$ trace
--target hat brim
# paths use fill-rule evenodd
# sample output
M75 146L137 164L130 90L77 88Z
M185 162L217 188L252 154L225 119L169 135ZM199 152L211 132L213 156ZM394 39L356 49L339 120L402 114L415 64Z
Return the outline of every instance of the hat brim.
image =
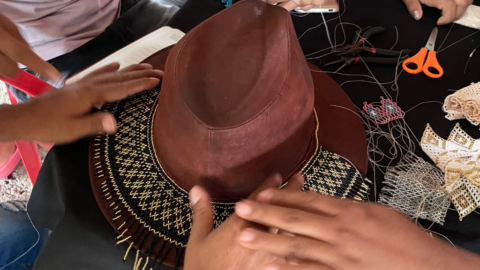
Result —
M366 175L368 168L368 152L366 136L362 120L358 113L357 109L349 97L337 83L329 76L313 64L308 63L311 71L315 89L315 108L317 112L320 130L317 136L320 145L328 150L345 158L351 162L362 175Z
M321 146L332 152L336 153L350 161L357 169L361 174L366 175L368 168L368 152L366 137L362 120L357 111L356 107L348 96L338 84L329 76L310 62L308 64L310 69L315 89L315 107L319 123L320 129L318 133L318 141ZM157 69L164 70L166 61L172 46L158 52L145 60L144 63L150 64Z
M164 233L157 233L148 221L142 220L142 215L135 212L124 198L130 194L137 201L135 207L150 208L154 200L145 200L146 188L130 190L122 194L127 189L126 185L135 186L137 181L146 181L151 186L162 181L162 188L153 192L158 196L164 196L162 203L168 205L168 209L185 215L182 219L191 221L191 214L189 209L188 192L175 184L161 168L151 144L153 117L157 102L153 94L146 93L148 105L144 104L143 100L131 102L129 109L141 115L142 123L135 123L135 119L127 109L111 109L116 118L119 113L124 115L119 122L119 129L116 135L92 138L90 150L90 177L95 197L102 212L119 235L118 241L128 243L133 250L137 250L170 266L183 266L183 255L189 233L182 236L183 241L174 241L176 223L168 221L173 226L167 230L163 227ZM353 197L361 190L364 197L367 188L363 183L363 178L360 174L365 175L368 163L366 138L361 119L356 113L356 108L338 84L314 65L309 64L315 88L315 107L317 118L317 141L306 159L302 173L309 173L316 181L319 177L311 171L318 171L318 160L312 157L323 155L321 162L334 165L326 165L323 170L332 173L330 182L335 183L337 175L350 175L351 179L347 188L340 187L329 187L319 193L345 197L347 193ZM230 203L218 203L213 205L216 214L215 226L220 225L233 211L234 202ZM157 69L163 70L171 47L158 52L144 61ZM148 158L148 168L154 167L155 172L150 174L141 167ZM115 159L123 159L123 168L119 168L118 164L111 166ZM346 159L340 169L336 167L339 162L340 156ZM184 232L189 230L189 223L180 228ZM111 105L122 107L125 101ZM131 137L143 137L137 141L131 141ZM357 188L354 195L351 189L352 185ZM143 206L138 204L138 200L143 200ZM130 230L125 234L127 226ZM134 96L129 100L135 100ZM320 192L314 187L315 191Z

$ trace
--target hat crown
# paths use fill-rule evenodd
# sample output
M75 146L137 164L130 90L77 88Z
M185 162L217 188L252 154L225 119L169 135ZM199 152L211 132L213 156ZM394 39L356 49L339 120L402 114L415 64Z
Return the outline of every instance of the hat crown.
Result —
M225 128L235 126L251 119L265 109L272 102L282 89L288 74L289 50L289 33L283 11L275 8L265 11L266 7L255 0L241 8L237 7L220 18L213 18L193 31L180 46L175 67L175 72L178 94L196 117L203 123L212 128Z
M164 79L154 122L154 144L159 161L169 176L187 191L195 185L203 185L211 194L213 199L219 201L230 201L245 198L270 174L278 172L285 177L294 171L303 160L310 145L315 125L313 117L314 89L309 69L295 34L289 13L282 8L269 5L256 0L245 0L214 16L191 31L173 48L167 60Z

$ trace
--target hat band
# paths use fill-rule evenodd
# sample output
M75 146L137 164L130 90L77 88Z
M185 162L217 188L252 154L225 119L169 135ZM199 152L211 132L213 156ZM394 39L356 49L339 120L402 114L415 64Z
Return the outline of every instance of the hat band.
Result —
M127 253L133 247L154 260L162 261L174 246L177 259L181 258L188 241L193 217L188 193L166 174L157 157L153 143L153 121L158 104L159 90L148 90L120 102L105 105L102 109L114 115L118 124L117 134L107 136L99 136L92 138L90 153L90 169L92 186L99 206L118 234L117 245L126 242L130 244ZM319 129L317 115L314 110L316 125L315 131L316 145L315 152L300 172L305 176L303 191L312 190L325 195L362 200L367 197L369 180L362 176L354 166L342 157L319 146L317 134ZM225 221L234 211L235 202L227 203L213 202L215 228Z

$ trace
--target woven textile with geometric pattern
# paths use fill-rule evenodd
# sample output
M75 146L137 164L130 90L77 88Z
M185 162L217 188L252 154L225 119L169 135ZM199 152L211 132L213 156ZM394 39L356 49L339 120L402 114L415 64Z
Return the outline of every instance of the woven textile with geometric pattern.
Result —
M128 246L126 253L135 252L134 270L152 268L155 263L181 268L193 218L188 193L194 186L201 186L209 193L214 210L214 227L219 227L233 212L235 203L249 197L272 174L280 174L285 185L294 174L301 173L305 179L303 190L312 190L325 195L362 200L366 199L370 182L361 174L366 174L368 166L367 142L362 121L349 111L356 108L337 82L306 61L297 38L290 13L284 9L258 0L243 0L218 13L189 32L174 46L160 51L144 60L155 68L164 70L164 76L159 87L128 98L120 102L106 105L102 108L116 118L118 129L115 135L94 137L90 143L90 179L96 201L103 214L117 233L116 243ZM333 108L332 103L348 110Z
M167 175L155 156L152 141L152 121L157 106L159 94L159 90L149 90L118 103L107 104L102 110L112 113L116 117L118 124L118 130L115 135L107 136L98 136L93 139L93 157L92 162L94 166L93 174L95 181L100 187L103 199L109 206L114 215L111 221L123 220L117 229L118 235L117 243L133 240L130 246L137 244L141 246L146 240L147 231L153 232L154 238L150 243L152 251L159 239L164 239L182 248L186 247L192 222L192 210L190 205L188 192L180 187ZM360 200L365 200L371 182L359 173L357 169L346 160L338 155L318 147L315 153L301 171L305 178L304 191L311 190L320 194ZM229 203L214 203L214 226L217 227L233 213L235 202ZM166 251L161 249L153 257L160 257ZM153 255L147 250L146 256ZM167 244L163 249L167 249L171 245ZM177 247L179 255L182 249ZM143 225L141 227L135 221Z
M389 167L385 175L384 186L381 191L378 202L389 206L400 212L404 213L414 219L426 219L443 225L450 203L448 198L441 188L444 182L444 175L440 169L422 159L422 158L412 154L406 156L395 166Z
M462 130L458 122L446 140L437 135L429 125L427 125L420 143L423 150L445 174L445 179L443 188L457 209L461 219L472 212L478 207L480 207L480 162L479 158L480 152L480 141L472 138L466 132Z
M396 102L394 102L389 99L385 99L381 96L381 106L375 107L371 104L364 102L363 110L368 114L370 118L378 124L385 124L395 120L404 118L405 112L398 106Z

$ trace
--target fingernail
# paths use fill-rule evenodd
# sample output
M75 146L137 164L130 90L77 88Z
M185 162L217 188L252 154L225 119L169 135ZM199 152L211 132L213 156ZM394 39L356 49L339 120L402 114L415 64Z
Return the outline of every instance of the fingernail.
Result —
M104 117L102 121L102 126L105 132L110 134L115 132L115 125L116 127L115 120L111 118L113 117Z
M251 206L244 202L238 202L235 208L235 212L240 215L247 216L251 214L252 210Z
M295 9L296 11L301 10L301 7L296 7Z
M198 190L196 186L195 186L191 189L190 194L190 200L191 206L194 206L200 199L200 193L199 195Z
M253 241L256 235L255 234L252 230L247 229L243 231L240 236L240 241L247 242Z
M266 270L279 270L279 266L275 264L270 264L266 266L265 269Z
M420 20L420 16L418 11L414 11L413 14L414 19L416 20Z
M257 199L258 201L266 203L270 201L273 197L273 191L271 190L267 190L263 191L257 195Z

